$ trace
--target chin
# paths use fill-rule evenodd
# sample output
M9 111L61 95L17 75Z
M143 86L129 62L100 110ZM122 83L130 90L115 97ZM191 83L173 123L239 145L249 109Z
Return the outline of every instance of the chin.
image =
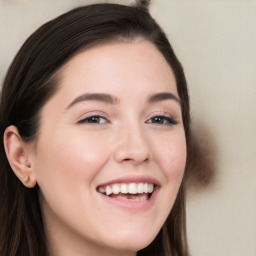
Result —
M143 233L145 232L139 232L139 230L135 230L134 232L130 232L130 234L112 236L110 240L107 241L108 245L112 247L118 249L116 250L127 251L136 252L143 249L149 245L155 238L158 235L152 232Z

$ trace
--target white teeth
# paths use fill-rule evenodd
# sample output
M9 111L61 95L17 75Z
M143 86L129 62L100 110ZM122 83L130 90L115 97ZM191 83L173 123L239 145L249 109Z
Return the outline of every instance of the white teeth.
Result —
M112 187L112 192L115 194L119 194L120 192L120 186L118 184L114 184Z
M144 189L144 193L148 193L148 183L144 183L143 187Z
M136 183L130 183L128 186L128 192L131 194L137 194L137 188Z
M144 187L143 183L139 183L137 186L137 193L143 193L144 191ZM153 185L153 184L152 183L152 185Z
M99 192L101 193L105 193L106 192L104 187L99 187Z
M127 194L128 192L128 188L127 184L121 184L121 193L123 194Z
M154 185L153 184L149 184L148 188L148 192L151 193L152 193L154 189Z
M99 192L108 195L114 194L116 195L120 193L121 191L121 194L135 194L152 193L154 190L154 184L150 183L118 183L114 184L105 186L100 186L98 189Z
M106 186L106 195L110 195L112 192L112 188L110 186Z

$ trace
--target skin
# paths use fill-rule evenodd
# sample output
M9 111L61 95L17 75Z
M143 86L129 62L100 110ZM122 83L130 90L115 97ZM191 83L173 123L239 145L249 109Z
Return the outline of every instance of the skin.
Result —
M137 251L147 246L156 236L171 210L183 177L186 159L186 143L180 104L176 99L163 99L148 103L149 97L157 93L168 92L178 98L176 83L172 70L160 52L149 41L142 40L133 42L112 43L91 48L73 57L61 70L61 78L58 91L44 106L41 113L39 136L34 144L24 144L19 138L17 131L13 128L6 132L6 142L7 152L11 152L12 145L23 143L21 147L25 148L22 160L28 169L21 171L13 168L17 176L25 183L25 174L29 173L32 187L36 181L40 188L40 200L47 238L52 256L66 256L103 255L135 255ZM129 177L149 177L157 180L159 189L153 205L148 209L125 208L106 201L97 191L97 187L116 178L124 178ZM115 98L112 103L95 100L74 100L86 93L103 93ZM90 116L102 116L93 123L88 122ZM168 118L173 118L177 124L171 124ZM155 116L167 116L160 119Z

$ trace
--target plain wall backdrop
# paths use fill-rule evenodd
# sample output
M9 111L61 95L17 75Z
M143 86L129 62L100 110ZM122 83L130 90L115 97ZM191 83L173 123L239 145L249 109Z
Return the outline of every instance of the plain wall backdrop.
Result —
M256 113L256 0L152 0L151 13L162 26L166 32L171 43L184 67L188 82L191 100L191 110L193 121L193 130L195 147L194 156L195 162L191 168L197 177L188 187L187 206L188 238L192 256L256 256ZM26 38L43 23L70 9L84 4L104 2L128 4L132 1L124 1L54 0L0 0L0 79L1 83L12 59Z

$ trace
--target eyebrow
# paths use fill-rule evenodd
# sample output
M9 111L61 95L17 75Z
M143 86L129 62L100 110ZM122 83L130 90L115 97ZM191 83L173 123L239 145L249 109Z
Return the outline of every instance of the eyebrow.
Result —
M85 101L95 101L102 102L108 104L117 104L119 102L118 98L115 97L109 94L101 93L87 93L83 94L74 99L68 106L67 109L76 104Z
M161 92L163 93L159 93L151 95L148 100L149 103L153 103L166 100L173 100L179 103L180 105L181 103L180 99L173 94L168 92Z
M86 101L95 101L102 102L108 104L114 105L119 103L120 101L118 98L112 95L103 93L86 93L81 95L76 98L70 103L66 109L68 109L74 105L81 102ZM160 101L169 100L174 100L180 104L182 104L181 103L180 99L173 94L168 92L164 92L155 94L149 96L148 101L150 103L155 103Z

